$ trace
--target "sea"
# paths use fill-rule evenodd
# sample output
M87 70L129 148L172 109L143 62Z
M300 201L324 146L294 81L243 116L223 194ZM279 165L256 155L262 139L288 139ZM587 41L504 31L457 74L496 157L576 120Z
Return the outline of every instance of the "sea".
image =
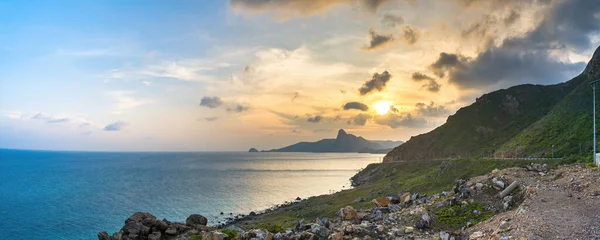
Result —
M326 194L350 188L349 178L369 164L379 162L384 155L378 154L344 153L256 153L234 152L85 152L6 150L0 149L0 226L2 239L96 240L99 231L116 232L122 227L126 218L138 211L148 212L160 219L184 222L188 215L195 213L205 215L209 220L209 224L215 225L232 215L247 214L251 211L263 210L294 199Z

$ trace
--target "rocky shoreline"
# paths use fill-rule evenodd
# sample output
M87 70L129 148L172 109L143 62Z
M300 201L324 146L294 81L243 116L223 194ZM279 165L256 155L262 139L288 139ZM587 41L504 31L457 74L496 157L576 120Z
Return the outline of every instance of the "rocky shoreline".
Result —
M214 239L330 239L334 240L349 239L494 239L545 239L554 235L538 231L536 227L550 224L568 229L565 236L574 237L561 239L600 239L600 188L597 183L600 182L600 171L580 165L568 165L549 171L546 165L532 164L522 168L512 168L501 170L495 170L488 174L466 180L457 179L452 190L428 196L417 193L406 193L382 196L371 200L373 208L363 209L356 209L350 206L339 209L334 218L321 217L309 220L301 219L294 222L293 227L285 228L275 224L266 224L260 228L244 228L243 222L250 219L258 219L263 213L253 213L235 218L228 224L212 227L207 225L207 218L197 214L190 215L184 223L171 222L165 219L160 220L148 213L136 213L129 217L120 231L111 235L105 232L98 233L98 240L113 240ZM570 230L570 223L556 222L552 219L542 220L532 223L525 219L535 219L544 211L535 211L535 205L545 204L548 200L546 194L564 194L564 198L576 198L581 201L572 207L582 206L587 214L583 214L582 219L570 219L578 222L592 230L577 232ZM567 213L560 213L561 206L554 206L557 210L556 218ZM559 193L547 191L557 187L564 190ZM287 203L276 207L284 208L298 203ZM363 198L354 201L365 201ZM273 208L265 212L277 210Z

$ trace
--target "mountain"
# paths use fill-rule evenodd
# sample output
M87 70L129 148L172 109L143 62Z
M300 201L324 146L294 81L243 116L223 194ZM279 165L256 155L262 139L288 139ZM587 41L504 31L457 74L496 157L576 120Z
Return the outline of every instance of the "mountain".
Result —
M316 142L301 142L283 148L270 150L269 152L370 152L375 152L385 150L391 150L392 147L395 147L403 143L402 141L371 141L355 135L346 133L343 129L339 129L336 139L323 139Z
M460 109L454 115L449 116L445 124L427 133L412 137L409 141L395 148L386 155L383 161L431 159L454 157L473 157L494 155L498 157L532 156L541 157L560 156L587 151L592 145L592 90L589 85L592 80L600 77L600 46L595 52L583 73L567 82L548 86L525 84L492 92L477 98L476 102Z

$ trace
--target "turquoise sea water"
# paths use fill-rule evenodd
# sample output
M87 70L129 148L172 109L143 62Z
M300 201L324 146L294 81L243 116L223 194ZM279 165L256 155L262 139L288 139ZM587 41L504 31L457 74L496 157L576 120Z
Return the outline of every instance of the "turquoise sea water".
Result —
M100 231L117 232L128 216L137 211L147 211L161 219L166 218L172 221L184 221L187 216L193 213L203 214L214 224L233 213L248 213L253 210L260 210L297 198L324 194L349 186L349 178L370 163L378 162L383 155L350 153L170 153L118 153L96 152L67 152L0 150L0 226L4 239L97 239L96 234ZM222 217L219 212L226 212Z

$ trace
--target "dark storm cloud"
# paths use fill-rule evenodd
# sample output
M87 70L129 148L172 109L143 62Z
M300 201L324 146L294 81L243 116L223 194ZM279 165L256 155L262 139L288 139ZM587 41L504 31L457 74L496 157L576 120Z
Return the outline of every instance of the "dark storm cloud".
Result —
M391 74L387 71L385 71L380 74L379 73L375 73L372 78L372 79L364 83L364 84L359 90L360 95L365 95L375 90L380 91L384 90L386 87L387 82L392 78Z
M369 50L373 50L384 46L394 41L392 34L385 35L381 35L376 32L374 28L369 29L369 36L370 40L369 45L365 46L365 49Z
M431 77L426 75L427 74L424 74L420 72L415 72L412 74L412 78L413 80L419 82L417 81L428 80L433 80L435 79Z
M465 64L468 59L460 54L454 54L442 52L437 60L429 66L430 70L439 77L444 77L447 72L452 71L457 68L464 68Z
M415 105L417 108L417 112L422 116L426 116L435 117L447 115L449 114L449 111L442 105L436 105L433 101L428 105L424 103L420 102Z
M372 118L372 116L368 114L361 113L349 119L347 122L348 125L355 125L364 126L368 120Z
M386 13L383 17L381 21L382 24L386 26L393 27L399 26L403 24L404 24L404 20L401 16L397 16L391 13Z
M229 112L234 112L239 113L247 111L250 109L248 106L244 106L239 104L236 104L236 105L232 107L228 107L226 110Z
M410 45L414 45L419 39L420 35L420 31L417 29L413 27L409 26L405 26L403 29L404 34L403 35L404 40Z
M127 123L120 121L118 121L107 125L102 129L105 131L120 131L126 124Z
M322 116L318 115L313 117L312 116L307 118L307 122L315 123L319 123L323 118Z
M597 0L572 0L558 2L551 7L538 26L523 36L506 39L498 46L493 45L481 52L473 59L460 58L458 54L447 54L431 65L431 69L439 76L448 73L450 82L464 88L473 88L498 84L511 85L515 83L554 83L567 80L574 75L583 70L585 63L581 62L576 63L564 62L551 55L551 52L575 50L580 52L592 49L590 35L600 32L600 5Z
M345 110L355 109L363 111L368 111L369 109L369 107L367 105L360 102L347 102L343 107L344 111Z
M391 113L377 116L374 119L375 123L393 128L403 127L412 128L419 128L424 126L428 123L424 118L420 117L414 117L409 113L397 113L399 114Z
M208 107L209 108L213 109L221 106L222 104L223 106L223 102L220 97L216 97L216 96L214 97L203 97L201 100L200 106Z

